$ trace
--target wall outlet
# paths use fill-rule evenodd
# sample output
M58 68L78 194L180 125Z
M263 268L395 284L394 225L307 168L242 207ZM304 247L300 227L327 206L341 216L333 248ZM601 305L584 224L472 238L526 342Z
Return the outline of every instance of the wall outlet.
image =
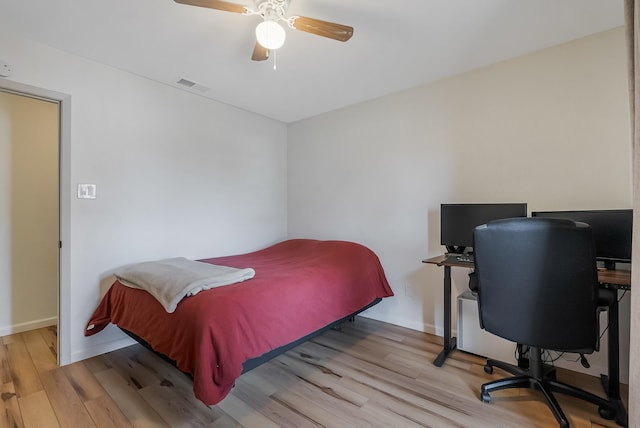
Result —
M9 77L12 73L11 67L6 62L2 61L0 61L0 77Z

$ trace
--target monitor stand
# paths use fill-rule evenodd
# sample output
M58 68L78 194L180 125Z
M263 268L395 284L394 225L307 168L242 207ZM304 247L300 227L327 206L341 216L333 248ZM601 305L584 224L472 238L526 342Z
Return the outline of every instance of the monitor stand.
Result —
M446 246L447 253L450 254L463 254L466 247L464 246Z

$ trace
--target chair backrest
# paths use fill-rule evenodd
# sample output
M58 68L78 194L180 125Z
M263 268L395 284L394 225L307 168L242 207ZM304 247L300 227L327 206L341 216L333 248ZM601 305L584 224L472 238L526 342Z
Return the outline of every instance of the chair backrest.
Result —
M487 331L512 341L527 345L554 350L590 353L598 346L598 282L594 243L590 226L586 224L564 219L542 218L514 218L494 221L477 227L474 232L474 251L481 324Z

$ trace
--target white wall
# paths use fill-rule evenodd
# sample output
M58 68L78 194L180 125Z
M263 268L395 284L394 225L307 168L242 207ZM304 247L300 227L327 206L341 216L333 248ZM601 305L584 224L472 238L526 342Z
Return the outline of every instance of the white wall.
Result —
M58 151L58 104L15 95L4 92L0 93L0 274L0 336L56 324L57 320L58 274Z
M291 124L288 139L288 201L289 235L354 240L368 245L379 255L396 295L367 312L372 317L420 330L442 334L443 321L442 270L422 264L420 260L443 253L439 230L439 205L446 202L528 202L530 210L629 208L631 204L631 169L624 33L620 28L413 89ZM454 297L467 288L467 271L454 269Z
M71 194L70 219L70 247L70 331L60 333L69 335L71 360L75 361L122 345L126 337L113 326L89 339L83 336L84 326L99 300L101 283L107 283L114 268L133 262L180 255L194 259L251 251L286 237L286 125L218 103L7 34L0 34L0 57L13 66L10 80L71 95L71 122L70 189L63 189ZM97 200L75 199L77 183L97 184Z

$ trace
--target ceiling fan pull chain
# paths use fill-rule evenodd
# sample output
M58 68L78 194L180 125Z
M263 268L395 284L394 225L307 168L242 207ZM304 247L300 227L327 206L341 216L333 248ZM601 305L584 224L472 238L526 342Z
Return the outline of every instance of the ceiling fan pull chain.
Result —
M274 60L273 71L277 70L277 50L276 48L273 52L274 56L273 55Z

